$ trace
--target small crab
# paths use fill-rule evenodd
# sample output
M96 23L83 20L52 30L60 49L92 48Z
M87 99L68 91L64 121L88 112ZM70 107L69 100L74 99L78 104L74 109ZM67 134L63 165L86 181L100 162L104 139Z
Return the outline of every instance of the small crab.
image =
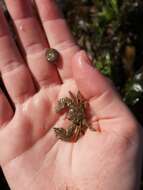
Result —
M56 106L56 112L60 112L65 109L67 112L66 118L71 121L71 123L68 128L69 129L59 128L54 128L56 135L58 138L64 141L77 141L85 132L87 128L90 128L91 130L95 130L88 124L86 114L86 109L88 104L86 100L84 99L79 91L78 92L76 96L74 96L72 92L69 91L70 97L61 98L58 102Z

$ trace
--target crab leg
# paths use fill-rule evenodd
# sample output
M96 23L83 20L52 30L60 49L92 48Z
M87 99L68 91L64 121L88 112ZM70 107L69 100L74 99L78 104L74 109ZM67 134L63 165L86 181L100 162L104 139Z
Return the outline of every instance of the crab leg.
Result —
M75 127L77 126L73 125L75 126L71 125L67 130L63 128L54 128L56 135L58 138L64 141L71 141L72 138L75 132Z

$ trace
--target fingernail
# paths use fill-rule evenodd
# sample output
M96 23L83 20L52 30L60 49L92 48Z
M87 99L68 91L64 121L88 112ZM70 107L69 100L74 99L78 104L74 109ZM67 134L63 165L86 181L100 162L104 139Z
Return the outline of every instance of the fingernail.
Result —
M81 65L86 64L92 65L92 61L88 54L83 50L81 53L79 62L80 62Z

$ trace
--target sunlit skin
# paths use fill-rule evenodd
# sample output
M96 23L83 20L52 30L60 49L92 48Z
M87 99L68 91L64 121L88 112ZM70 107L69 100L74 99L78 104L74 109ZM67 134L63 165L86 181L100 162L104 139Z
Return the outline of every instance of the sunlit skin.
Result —
M142 145L142 130L140 126L128 109L122 102L110 82L95 69L91 66L91 62L85 52L80 50L75 43L71 34L54 1L52 0L35 0L43 28L33 12L29 0L5 0L6 4L15 24L23 50L23 57L19 52L8 31L7 25L2 13L0 13L0 70L2 77L4 83L15 107L15 112L11 107L1 90L0 95L0 164L10 186L11 190L115 190L137 190L139 186L142 155L140 149ZM96 133L87 128L86 134L75 143L69 143L57 139L54 130L55 127L62 127L66 129L69 125L69 121L65 117L65 116L55 112L55 105L60 98L68 96L70 91L75 95L78 90L89 103L90 109L90 123L97 131ZM48 47L56 48L61 56L56 66L47 62L45 52Z

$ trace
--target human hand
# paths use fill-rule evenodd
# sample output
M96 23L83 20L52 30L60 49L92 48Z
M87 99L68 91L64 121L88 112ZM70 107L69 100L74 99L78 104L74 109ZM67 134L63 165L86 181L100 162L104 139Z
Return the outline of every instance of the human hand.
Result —
M108 80L90 65L90 61L84 51L81 51L74 41L71 34L54 1L48 0L35 0L44 29L42 29L39 21L34 15L30 1L14 0L16 1L6 0L7 6L16 26L24 52L21 56L17 48L8 31L7 25L1 11L0 16L0 69L4 83L15 107L13 111L7 99L1 91L0 94L0 163L3 169L5 175L12 190L76 190L92 190L96 189L101 190L134 190L138 188L140 176L141 156L140 150L142 129L128 109L121 101ZM67 122L64 117L55 113L55 105L60 98L67 96L69 91L76 94L78 89L89 102L90 106L90 122L97 132L94 132L88 129L83 137L79 139L76 143L68 143L57 139L54 132L54 127L67 127ZM49 46L58 50L61 56L56 67L47 62L45 55L45 50Z

